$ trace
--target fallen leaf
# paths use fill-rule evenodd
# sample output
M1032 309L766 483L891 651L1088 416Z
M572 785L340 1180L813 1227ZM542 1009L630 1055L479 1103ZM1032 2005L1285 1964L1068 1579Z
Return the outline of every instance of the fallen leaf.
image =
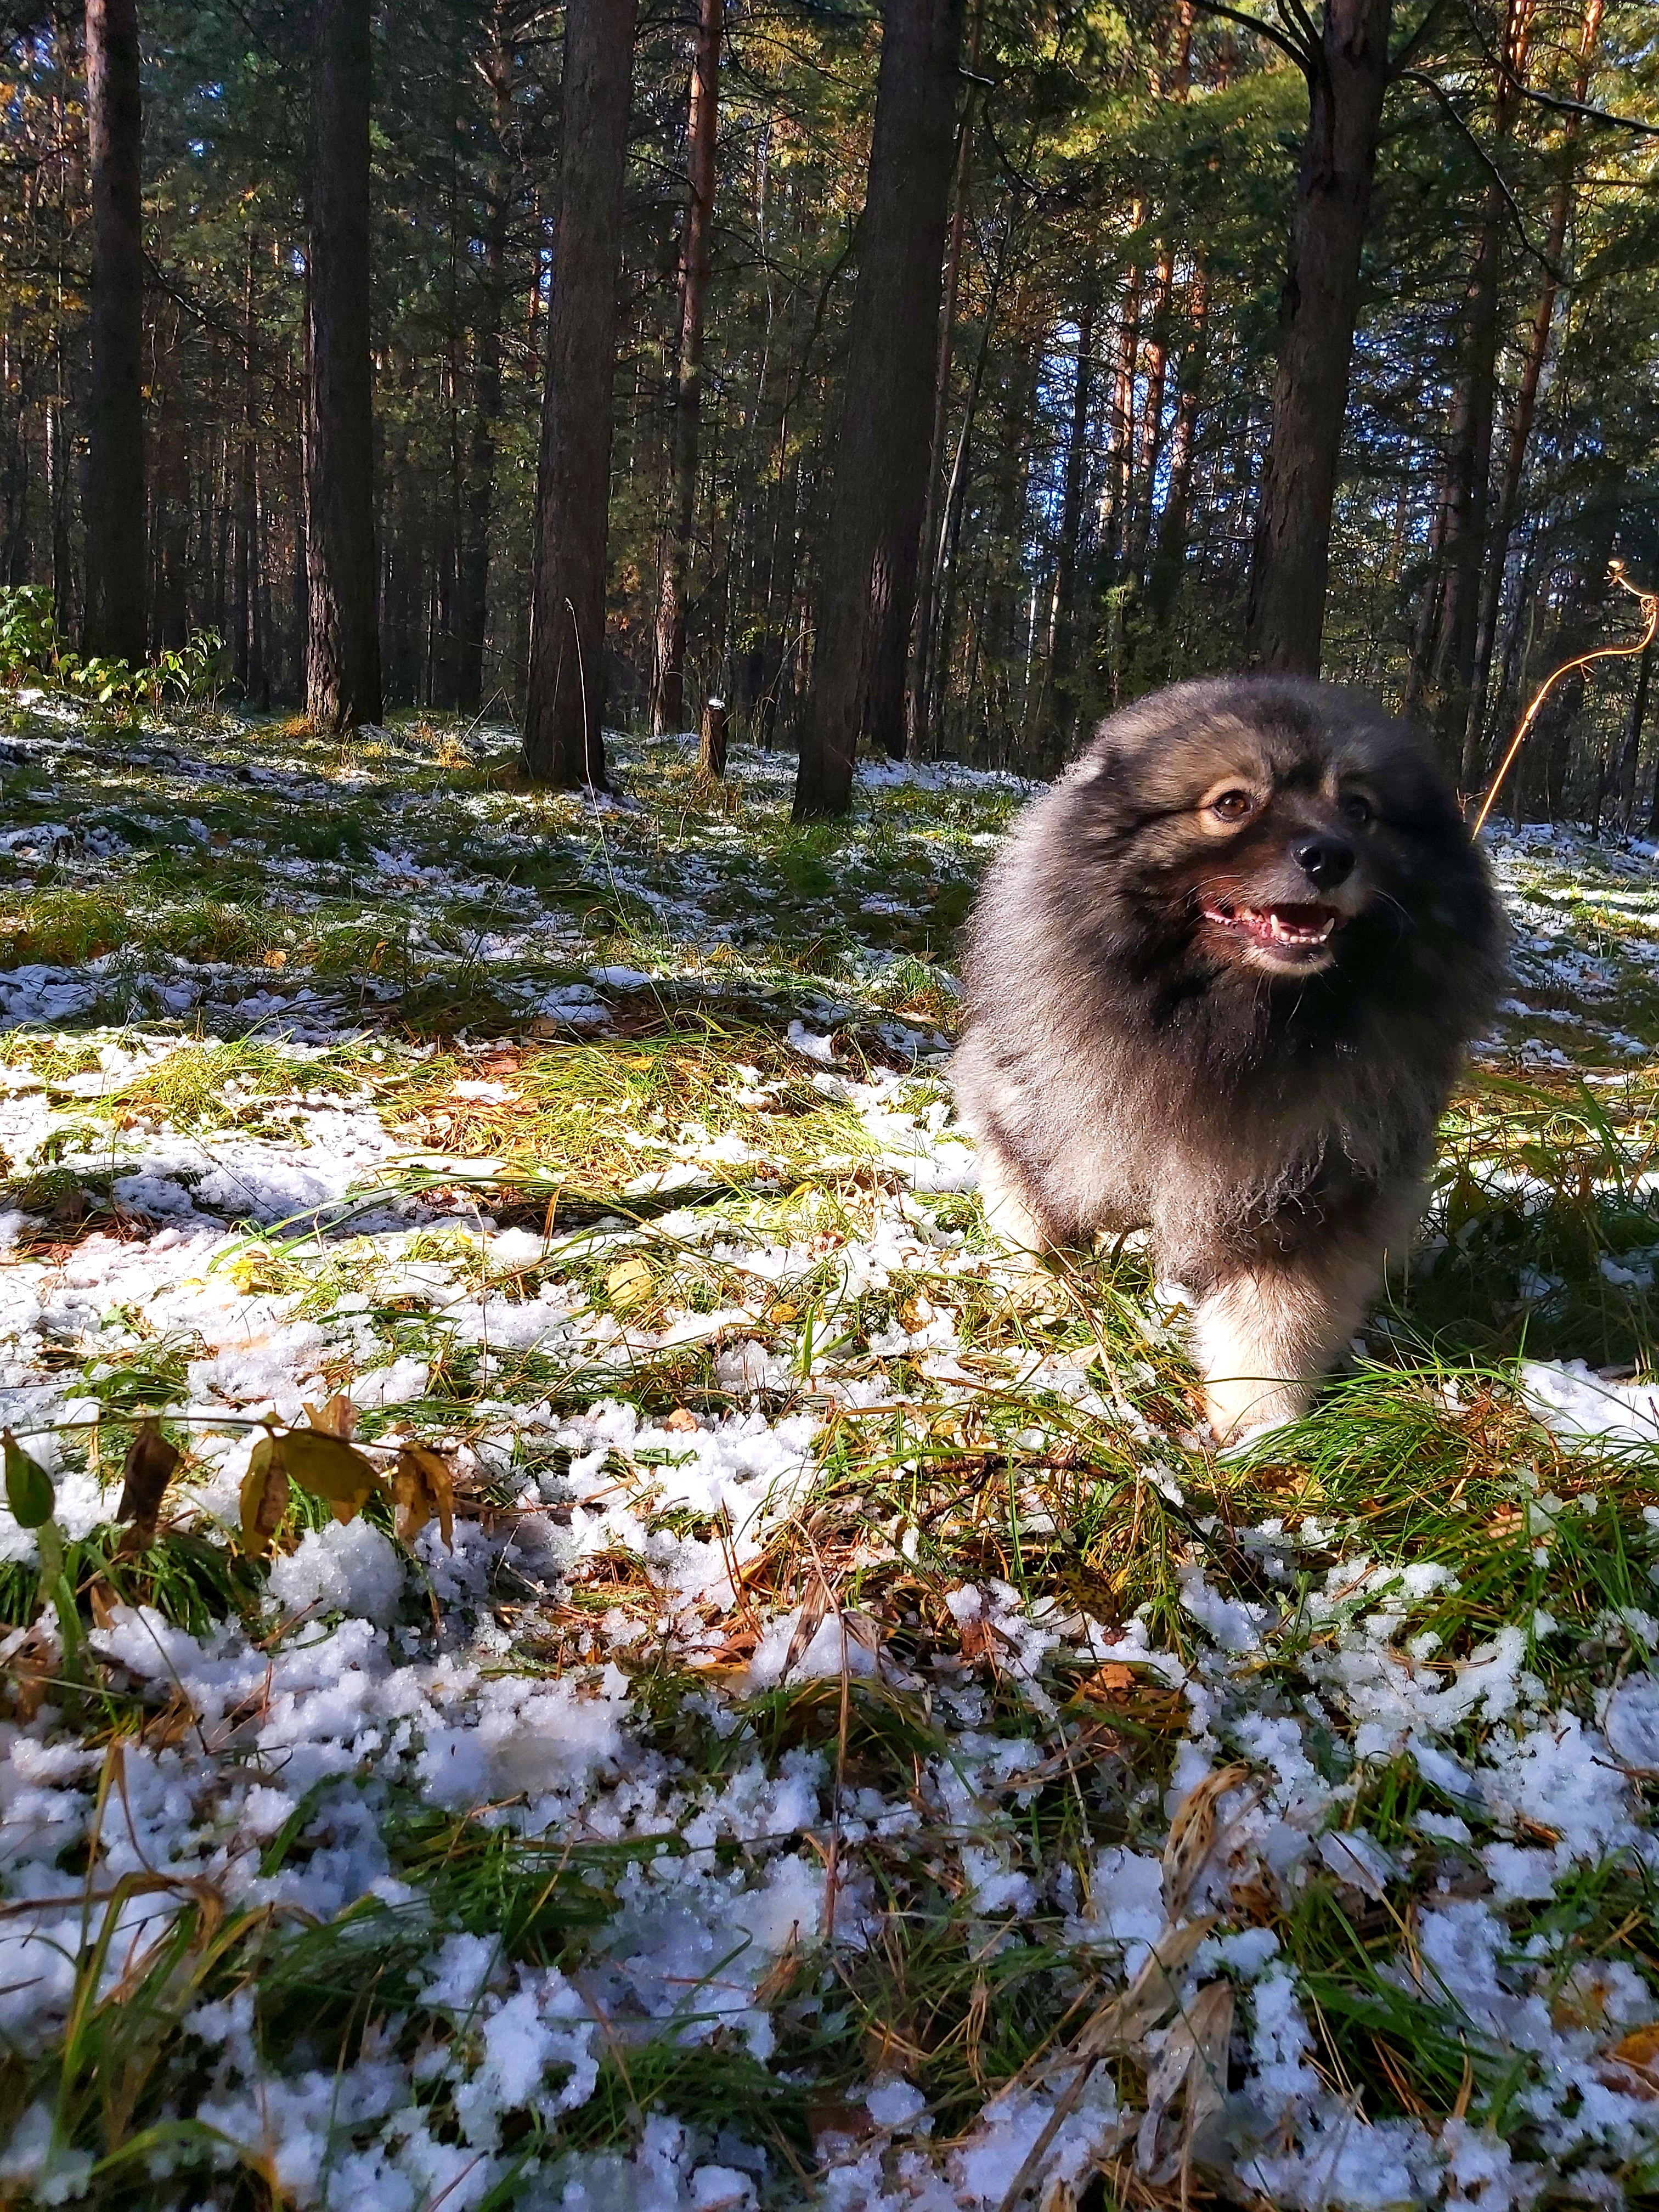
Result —
M1231 1983L1219 1979L1202 1987L1168 2030L1147 2087L1146 2109L1137 2136L1136 2164L1157 2183L1167 2183L1191 2160L1200 2130L1222 2110L1226 2096L1229 2045L1234 2014L1234 1993ZM1183 2089L1185 2109L1177 2142L1168 2157L1160 2158L1159 2130L1165 2114Z
M1611 2056L1622 2063L1651 2072L1659 2068L1659 2024L1649 2024L1632 2031L1614 2047Z
M647 1263L637 1257L622 1261L611 1269L605 1279L606 1293L612 1310L621 1311L641 1303L650 1295L653 1286L652 1272Z
M665 1431L677 1433L696 1432L699 1425L696 1417L687 1407L678 1407L667 1416L662 1425Z
M46 1469L20 1446L9 1429L3 1436L4 1480L8 1505L18 1527L27 1529L37 1528L48 1521L52 1514L55 1499L54 1487Z
M251 1557L261 1557L266 1553L287 1510L290 1487L280 1438L268 1434L255 1443L240 1493L243 1550Z
M439 1454L418 1443L406 1443L401 1448L392 1473L392 1484L398 1534L407 1544L436 1516L443 1542L453 1551L453 1478L447 1462Z
M144 1548L155 1541L161 1501L180 1457L179 1450L161 1435L157 1420L149 1418L142 1423L127 1452L123 1468L123 1488L116 1515L118 1522L131 1524L123 1548Z
M1233 1765L1212 1771L1185 1797L1174 1817L1164 1854L1163 1874L1165 1911L1176 1917L1184 1911L1192 1888L1214 1844L1218 1802L1227 1792L1249 1779L1251 1771L1244 1765Z
M1133 1687L1136 1679L1133 1668L1121 1662L1104 1662L1078 1686L1078 1695L1094 1698L1120 1696Z
M333 1394L319 1411L307 1401L303 1407L313 1430L348 1441L355 1432L360 1418L360 1409L346 1393Z
M267 951L264 957L264 964L267 969L280 969L286 967L289 956L285 951L276 948Z
M834 1600L821 1576L808 1593L800 1608L778 1680L781 1683L805 1654L822 1623L833 1607Z

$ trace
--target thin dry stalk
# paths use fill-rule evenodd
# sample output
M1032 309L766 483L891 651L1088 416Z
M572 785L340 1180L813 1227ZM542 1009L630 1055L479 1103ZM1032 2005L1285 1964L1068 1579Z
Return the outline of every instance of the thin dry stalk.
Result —
M1639 602L1644 619L1644 634L1633 642L1598 648L1570 659L1552 672L1533 696L1501 763L1474 822L1472 834L1478 837L1504 780L1552 689L1565 676L1603 659L1636 657L1645 651L1659 631L1659 593L1644 592L1626 578L1621 562L1613 562L1610 573L1612 580Z

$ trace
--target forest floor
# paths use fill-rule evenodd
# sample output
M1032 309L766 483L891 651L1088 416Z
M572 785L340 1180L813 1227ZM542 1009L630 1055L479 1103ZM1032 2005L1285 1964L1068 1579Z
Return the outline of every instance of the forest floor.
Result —
M1 1417L49 1474L82 1632L65 1634L35 1534L0 1516L0 2203L654 2212L1250 2203L1308 2208L1636 2201L1659 2189L1659 1392L1649 1388L1659 1231L1659 890L1655 854L1528 831L1495 842L1519 933L1512 996L1454 1112L1423 1249L1308 1421L1219 1459L1201 1440L1177 1307L1131 1246L1031 1274L987 1242L946 1085L953 933L1024 786L953 769L864 772L848 825L793 830L786 761L737 750L726 792L702 789L681 746L618 742L617 797L597 805L516 788L509 732L409 721L343 746L227 715L101 728L52 697L14 693L0 714ZM410 1440L438 1450L454 1488L453 1535L374 1492L331 1509L296 1480L268 1564L240 1533L250 1454L340 1394L377 1469ZM114 1523L123 1458L147 1413L184 1451L151 1543Z

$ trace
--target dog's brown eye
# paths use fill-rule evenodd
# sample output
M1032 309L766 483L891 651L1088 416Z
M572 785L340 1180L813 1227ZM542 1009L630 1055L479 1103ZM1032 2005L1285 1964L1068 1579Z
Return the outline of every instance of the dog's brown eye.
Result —
M1358 825L1363 826L1372 821L1374 810L1369 799L1360 793L1351 793L1341 801L1342 810L1347 818Z
M1254 802L1249 793L1241 789L1235 789L1222 792L1209 801L1209 810L1221 820L1230 823L1242 821L1253 809Z

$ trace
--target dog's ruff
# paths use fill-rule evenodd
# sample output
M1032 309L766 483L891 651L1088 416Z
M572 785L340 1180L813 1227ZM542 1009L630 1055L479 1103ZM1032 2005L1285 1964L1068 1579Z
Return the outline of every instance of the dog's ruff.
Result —
M1146 1224L1161 1269L1195 1293L1194 1348L1217 1436L1292 1417L1354 1331L1389 1250L1403 1253L1420 1206L1437 1124L1464 1046L1495 996L1504 933L1489 881L1449 793L1411 733L1360 696L1285 678L1182 684L1111 717L1068 775L1027 810L988 877L974 914L964 969L967 1018L953 1067L960 1115L977 1139L987 1224L1013 1249L1031 1254Z

